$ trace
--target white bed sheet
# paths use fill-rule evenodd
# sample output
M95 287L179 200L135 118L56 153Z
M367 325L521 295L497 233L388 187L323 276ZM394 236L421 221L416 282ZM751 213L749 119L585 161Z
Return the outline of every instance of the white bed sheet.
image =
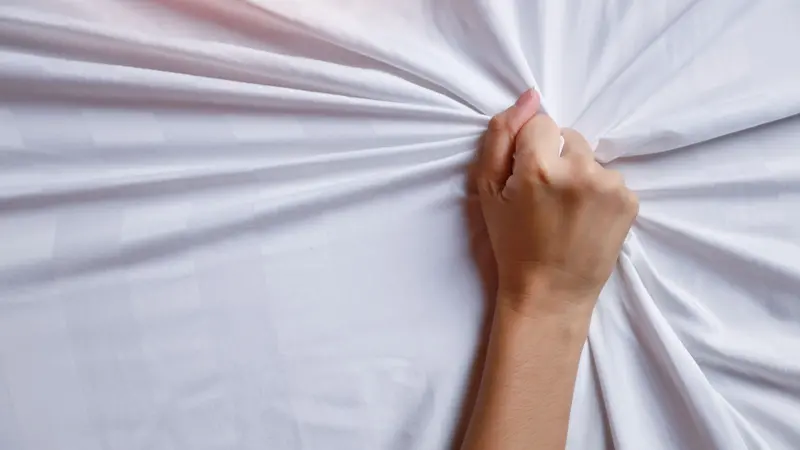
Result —
M542 91L547 111L563 126L576 127L597 144L597 158L622 171L641 199L641 211L613 276L600 299L580 366L569 436L570 449L790 449L800 445L800 63L800 3L789 0L528 1L522 0L140 0L3 0L0 4L0 448L13 450L176 449L444 449L457 434L486 312L482 268L489 255L464 187L464 169L490 116L504 108L529 85Z

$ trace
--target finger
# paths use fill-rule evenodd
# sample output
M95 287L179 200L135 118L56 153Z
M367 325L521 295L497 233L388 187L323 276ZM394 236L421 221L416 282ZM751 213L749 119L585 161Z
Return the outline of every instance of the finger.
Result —
M480 191L495 194L499 193L510 175L513 162L514 144L516 135L527 121L536 114L540 106L540 96L535 90L531 89L522 94L514 105L491 119L478 159L477 170L478 186Z
M610 169L603 169L602 173L605 178L610 185L620 190L626 189L625 181L622 173L616 170Z
M626 202L631 218L632 222L638 215L640 207L639 199L636 193L626 188Z
M631 213L632 221L638 213L639 205L638 195L627 187L623 174L616 170L608 169L604 169L603 173L612 187L618 194L624 205L625 210Z
M561 130L561 134L564 140L564 144L561 155L563 158L587 161L594 161L594 155L591 149L591 146L581 133L573 129L566 128Z
M561 137L559 128L549 116L544 114L537 114L522 127L516 138L515 170L518 166L521 170L535 170L558 160Z

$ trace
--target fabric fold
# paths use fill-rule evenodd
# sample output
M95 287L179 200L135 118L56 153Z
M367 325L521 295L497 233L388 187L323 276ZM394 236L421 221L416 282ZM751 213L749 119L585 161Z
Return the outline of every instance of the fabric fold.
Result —
M570 449L791 449L800 439L794 418L800 417L799 383L800 190L800 61L790 49L800 38L800 4L794 1L696 0L658 1L310 0L287 2L260 0L94 0L6 0L0 7L0 449L219 448L442 449L452 444L465 409L487 309L486 286L480 268L492 263L474 247L488 244L471 214L465 176L487 122L531 86L542 93L544 108L560 125L574 127L596 144L596 159L623 174L641 200L641 210L614 274L600 297L580 365L569 432Z

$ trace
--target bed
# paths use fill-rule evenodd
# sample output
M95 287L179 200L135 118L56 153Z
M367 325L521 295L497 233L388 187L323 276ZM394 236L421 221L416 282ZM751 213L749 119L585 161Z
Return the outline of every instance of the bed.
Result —
M800 108L800 3L790 0L527 1L523 0L92 0L5 0L0 3L0 450L178 449L442 449L458 441L474 393L492 288L491 255L464 177L487 121L530 86L542 92L545 110L562 126L576 128L590 138L599 161L622 172L641 200L641 212L597 306L579 369L569 429L569 449L791 449L800 444Z

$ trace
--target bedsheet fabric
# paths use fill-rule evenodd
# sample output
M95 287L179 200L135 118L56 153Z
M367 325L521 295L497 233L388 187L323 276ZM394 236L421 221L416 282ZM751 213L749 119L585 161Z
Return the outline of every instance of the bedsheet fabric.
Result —
M465 171L489 119L531 85L542 93L545 108L561 126L578 128L594 143L598 160L622 172L641 199L641 212L597 306L580 366L569 430L569 449L791 449L800 447L800 88L800 2L792 0L403 0L1 0L0 5L0 450L201 449L444 449L457 440L473 395L490 289L490 254L465 185Z

